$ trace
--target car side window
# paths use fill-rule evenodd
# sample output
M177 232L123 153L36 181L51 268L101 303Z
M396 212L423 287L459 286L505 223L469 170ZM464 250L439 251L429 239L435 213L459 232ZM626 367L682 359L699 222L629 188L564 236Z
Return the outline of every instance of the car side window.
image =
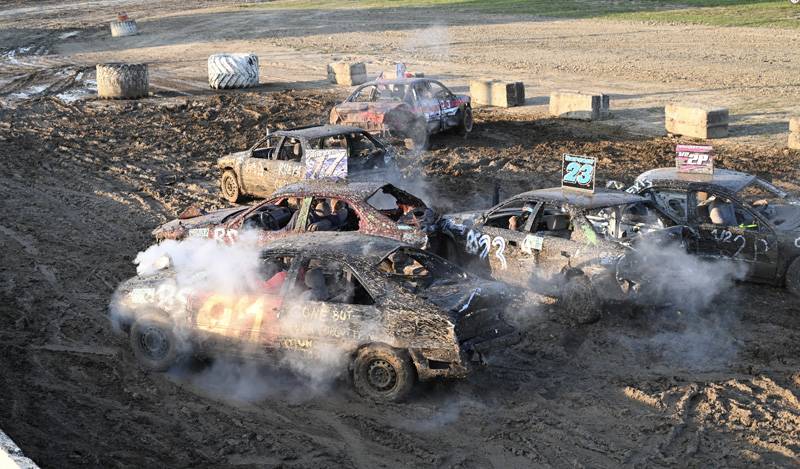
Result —
M361 305L374 305L374 299L349 267L341 263L315 258L311 258L303 263L295 284L295 290L301 301L317 301L338 304Z
M303 155L303 150L301 142L299 139L291 137L286 137L283 142L277 156L276 160L287 161L292 161L301 162Z
M359 133L354 133L349 135L349 138L351 143L352 155L355 156L365 156L376 150L377 148L373 142L363 134Z
M353 102L371 102L375 100L376 92L376 86L372 85L363 88L355 93L350 100Z
M536 217L535 226L532 226L531 231L543 236L552 236L570 239L572 232L572 224L570 219L570 215L559 206L551 204L544 204L541 211L541 215Z
M262 293L277 294L281 292L285 283L294 258L293 257L279 254L265 254L259 266L257 282L259 289Z
M309 231L358 231L360 224L360 219L354 209L346 202L342 200L333 198L315 197L311 203L309 222L307 229Z
M450 92L440 84L434 82L430 82L430 91L433 98L441 100L441 99L445 99L449 96Z
M270 136L256 144L252 151L252 157L257 158L270 158L274 150L280 142L280 137L276 136Z
M515 231L528 233L535 231L536 225L535 221L536 215L541 204L534 201L516 200L489 215L484 225Z
M335 135L324 138L322 146L322 149L347 149L347 140L345 135Z
M699 190L691 192L689 200L694 206L694 217L692 221L699 225L711 225L723 227L736 227L749 230L759 230L758 221L751 212L734 201L720 194L716 194L712 192Z
M680 222L686 222L687 218L687 194L683 191L658 189L656 188L651 188L642 192L641 195L650 198L656 206L663 210L669 216Z

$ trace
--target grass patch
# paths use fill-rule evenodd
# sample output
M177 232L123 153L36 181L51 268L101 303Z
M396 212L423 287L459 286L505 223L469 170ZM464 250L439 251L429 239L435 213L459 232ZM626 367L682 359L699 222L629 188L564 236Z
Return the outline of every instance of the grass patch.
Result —
M790 5L788 0L755 1L749 0L687 0L677 1L655 0L315 0L276 0L270 2L244 5L246 7L284 9L333 9L350 8L354 9L389 8L440 8L444 10L479 11L489 13L522 14L564 18L605 18L625 20L729 26L800 28L800 5Z

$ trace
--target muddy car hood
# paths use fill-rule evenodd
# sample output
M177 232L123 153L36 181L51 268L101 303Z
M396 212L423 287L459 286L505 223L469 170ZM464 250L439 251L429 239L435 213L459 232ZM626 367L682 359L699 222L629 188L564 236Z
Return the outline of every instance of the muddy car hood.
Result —
M203 215L191 218L183 219L175 219L156 228L152 233L157 239L179 239L185 236L190 230L197 229L204 229L221 223L230 217L248 209L248 207L236 207L232 208L219 210Z
M473 211L471 212L452 213L442 215L437 224L439 230L452 235L463 235L464 231L474 225L477 220L482 216L483 212L477 211Z
M508 289L502 283L475 278L454 284L434 284L430 287L418 293L421 297L446 311L454 318L456 326L456 332L459 342L476 346L482 343L486 345L489 341L511 334L516 330L503 318L503 312L510 302Z
M248 158L250 154L249 150L237 152L220 157L217 161L217 166L221 168L230 167L234 167L237 163L241 163L244 159Z

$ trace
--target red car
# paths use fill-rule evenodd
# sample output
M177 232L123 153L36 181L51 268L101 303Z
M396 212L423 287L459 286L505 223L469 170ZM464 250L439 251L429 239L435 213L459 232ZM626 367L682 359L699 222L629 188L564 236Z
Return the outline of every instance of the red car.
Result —
M158 227L153 233L157 240L193 237L220 239L230 242L236 241L243 230L256 230L260 242L267 243L273 240L309 231L353 231L396 239L419 248L427 247L429 234L435 232L437 218L433 211L420 199L390 184L381 182L343 183L314 180L285 186L277 191L265 201L249 206L243 206L206 213L196 210L188 210L178 218Z
M416 148L427 148L429 135L455 128L464 135L472 131L473 121L470 96L456 95L440 82L427 78L405 78L392 80L379 80L361 85L343 102L334 107L330 115L330 123L356 126L371 132L394 137L411 139Z

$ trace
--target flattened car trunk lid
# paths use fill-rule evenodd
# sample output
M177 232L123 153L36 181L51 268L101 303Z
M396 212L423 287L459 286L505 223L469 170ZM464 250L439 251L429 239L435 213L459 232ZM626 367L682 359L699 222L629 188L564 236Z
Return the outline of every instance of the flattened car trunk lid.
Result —
M175 231L188 231L194 229L207 228L221 223L230 217L244 211L248 207L236 207L234 208L219 210L208 214L190 218L182 219L175 219L160 226L153 231L153 234L157 236L162 235L166 235Z

